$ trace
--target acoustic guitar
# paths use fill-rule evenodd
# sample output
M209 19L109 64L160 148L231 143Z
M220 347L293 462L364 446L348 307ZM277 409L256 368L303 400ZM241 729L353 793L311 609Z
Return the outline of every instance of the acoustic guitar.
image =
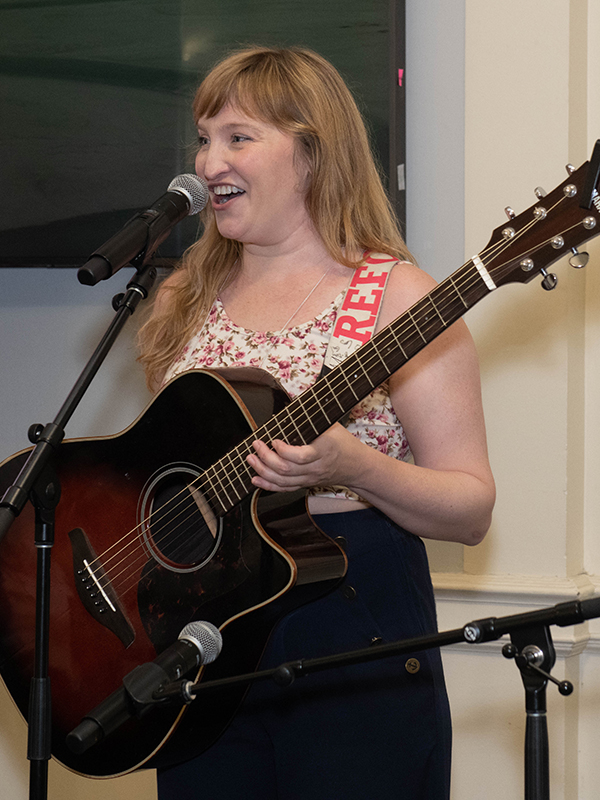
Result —
M188 758L209 747L227 725L243 697L244 688L207 692L188 707L159 706L141 719L134 718L83 754L71 753L64 740L88 712L119 687L125 675L172 644L188 621L207 620L222 630L223 649L216 661L190 677L206 681L251 672L257 666L273 625L283 614L335 587L346 571L346 558L336 543L316 528L307 512L305 494L264 493L251 486L252 471L246 460L256 438L268 443L277 437L293 444L310 443L480 300L505 283L530 281L541 272L546 289L557 281L545 268L568 253L573 266L585 266L586 256L576 248L600 232L600 141L591 160L569 174L565 181L518 217L509 211L509 222L495 230L486 248L293 401L268 374L256 369L196 370L177 377L161 391L138 420L120 434L104 438L68 440L61 444L54 461L63 492L56 513L56 541L52 552L51 647L49 668L52 687L52 756L72 770L91 777L107 777ZM33 670L36 580L33 511L29 504L15 521L0 546L0 674L22 715L27 719L30 676ZM12 485L29 453L22 451L0 465L0 497Z

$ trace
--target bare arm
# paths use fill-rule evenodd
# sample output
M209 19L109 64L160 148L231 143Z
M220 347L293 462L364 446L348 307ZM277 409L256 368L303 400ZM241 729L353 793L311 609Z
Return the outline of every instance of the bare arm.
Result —
M360 442L340 425L336 425L309 445L297 448L276 440L273 451L261 442L255 443L256 455L248 458L257 475L253 481L255 485L277 492L318 485L338 484L347 486L408 530L420 536L475 544L481 540L489 527L495 496L494 484L488 460L477 360L474 346L465 324L459 321L429 345L390 379L391 400L404 428L414 456L414 464L397 461ZM415 267L403 265L392 273L379 327L385 326L434 286L432 279Z

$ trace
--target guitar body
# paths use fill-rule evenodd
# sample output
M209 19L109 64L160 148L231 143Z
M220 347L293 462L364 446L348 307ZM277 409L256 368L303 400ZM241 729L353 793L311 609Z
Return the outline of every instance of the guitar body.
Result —
M187 758L207 748L222 733L244 696L245 688L206 693L182 712L177 705L156 708L141 720L134 719L83 754L77 756L66 747L65 737L89 711L121 686L122 678L140 664L150 661L176 640L182 628L191 620L207 620L221 629L224 650L214 663L190 678L217 679L255 670L272 628L281 615L332 588L345 573L346 561L341 549L310 522L304 496L250 493L220 517L202 493L185 488L225 454L289 402L286 394L274 380L259 370L190 371L170 382L134 424L117 436L100 439L64 441L54 460L63 493L56 511L56 533L52 556L50 655L53 756L70 769L89 776L105 777ZM33 508L28 503L0 545L0 674L23 716L27 719L29 687L34 657L36 566ZM27 450L0 464L0 497L11 486L27 457ZM184 493L188 501L182 514L179 498Z

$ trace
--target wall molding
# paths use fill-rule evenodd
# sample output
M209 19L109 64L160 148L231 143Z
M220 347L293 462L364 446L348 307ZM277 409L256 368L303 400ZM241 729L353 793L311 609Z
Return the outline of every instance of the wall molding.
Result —
M583 574L568 578L553 576L525 575L475 575L463 573L433 573L432 577L437 605L439 630L444 631L459 628L471 621L492 616L498 617L527 612L578 599L583 600L600 594L600 576ZM558 658L576 657L584 652L600 656L600 620L596 619L575 626L561 627L551 626L551 635ZM460 643L450 646L447 650L474 653L498 653L509 637L500 640L479 644Z

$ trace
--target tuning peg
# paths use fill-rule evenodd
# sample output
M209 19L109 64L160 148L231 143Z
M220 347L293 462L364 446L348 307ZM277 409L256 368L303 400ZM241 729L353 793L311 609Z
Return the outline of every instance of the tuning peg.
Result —
M541 199L546 196L547 192L541 187L537 187L534 192L537 199Z
M576 170L576 168L570 163L566 165L566 170L569 176L573 174Z
M556 275L552 273L548 273L543 267L540 272L544 276L541 284L544 289L548 291L552 290L556 287L558 280Z
M513 220L516 216L515 212L512 208L507 206L504 210L509 220Z
M569 258L569 262L571 266L577 269L582 268L586 266L589 260L589 255L586 251L580 252L576 249L578 248L573 247L572 249L573 255Z

